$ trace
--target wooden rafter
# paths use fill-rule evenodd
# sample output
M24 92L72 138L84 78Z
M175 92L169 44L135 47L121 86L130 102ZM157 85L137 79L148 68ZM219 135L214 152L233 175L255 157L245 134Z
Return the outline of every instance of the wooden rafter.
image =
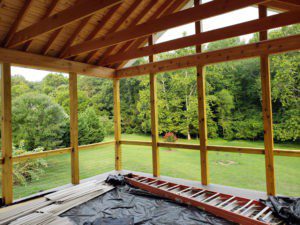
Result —
M98 49L104 48L110 46L120 43L135 39L141 37L146 36L168 29L189 23L219 15L225 13L245 7L260 3L264 0L248 0L240 1L216 0L195 7L174 13L158 19L141 24L115 33L109 34L104 37L97 38L74 46L69 49L64 57L69 57Z
M165 42L151 46L148 46L123 52L122 54L117 54L107 57L107 59L102 61L101 65L108 65L113 63L120 62L132 59L150 55L178 49L188 47L193 45L202 44L215 41L233 37L257 32L269 29L271 29L288 25L298 23L300 22L300 10L295 10L297 11L293 11L275 15L264 18L254 20L222 28L193 35Z
M8 43L14 35L18 29L20 24L22 21L24 17L28 11L32 3L32 0L26 0L23 6L19 12L16 19L15 20L7 34L3 42L5 47L6 47Z
M297 9L300 9L300 2L297 0L289 0L285 1L279 0L270 0L272 1L267 1L260 5L263 5L270 8L281 11L289 11Z
M148 20L150 21L156 19L165 14L173 13L175 10L172 9L177 9L178 4L182 3L184 1L180 0L174 1L176 2L168 1L164 2L159 8ZM118 52L118 53L122 54L123 51L124 53L124 49L126 49L133 45L135 43L140 45L140 43L145 43L147 39L147 37L145 37L137 40L133 40L126 42ZM97 64L100 65L102 64L102 60L106 58L108 56L114 51L117 46L117 45L109 47L103 54L102 54L100 59L98 60ZM141 12L139 16L132 22L132 25L136 25L141 21L144 16L149 10L148 10L144 13L145 12ZM174 7L170 7L172 6L176 6Z
M117 5L113 7L105 14L105 15L102 19L92 31L84 40L85 41L87 41L93 39L100 31L106 24L111 18L115 12L119 9L119 7L121 6ZM71 44L68 48L64 48L62 52L60 54L60 58L62 58L65 54L67 49L71 46ZM84 61L86 61L85 59Z
M135 1L126 11L117 21L107 32L109 35L109 33L117 31L128 17L132 14L135 9L140 5L142 1ZM98 51L92 51L94 52L90 52L85 60L88 64L90 61L97 52Z
M52 45L55 41L62 31L64 27L62 27L59 29L54 31L51 35L49 39L43 48L42 47L41 54L46 55L47 55L52 46ZM80 23L81 26L81 23L84 27L86 25L89 20L92 16L91 14L90 16L83 19ZM80 0L77 0L75 3L75 4L80 2Z
M42 20L50 16L53 12L57 5L59 0L52 0L45 14L41 19ZM24 50L22 51L27 51L30 47L31 43L32 45L33 40L32 40L25 42L22 48Z
M82 1L54 15L49 17L16 33L11 40L8 45L10 47L16 46L32 39L38 36L58 29L69 24L89 16L98 12L104 10L117 4L119 4L124 0L108 0L104 1L100 0L88 0L86 1Z
M144 46L146 42L147 38L143 37L136 40L130 41L125 44L118 52L118 54L123 54L123 52L127 50L136 49L141 46ZM188 0L177 0L177 1L169 6L164 14L168 15L177 11L181 9L187 4ZM122 63L111 66L114 68L120 68L124 65L125 65L127 61L123 61ZM152 18L149 20L156 19L156 17L155 17L153 18ZM102 65L100 63L99 61L98 65ZM162 16L161 14L160 16Z
M0 62L4 62L22 66L59 72L63 72L67 73L72 72L79 74L97 77L104 78L113 78L115 71L114 69L96 66L78 62L61 59L35 54L19 51L8 49L0 48Z
M191 67L200 64L206 65L211 64L234 60L256 57L260 56L262 54L273 54L296 50L300 49L300 35L294 35L287 37L253 43L240 46L207 52L190 55L173 59L166 60L148 64L130 67L118 70L116 74L118 78L131 77L152 73L157 73Z

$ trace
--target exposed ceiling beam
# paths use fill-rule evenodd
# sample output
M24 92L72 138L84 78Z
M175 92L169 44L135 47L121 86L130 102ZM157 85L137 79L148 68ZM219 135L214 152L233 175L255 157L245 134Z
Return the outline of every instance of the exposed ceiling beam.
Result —
M171 1L167 1L162 4L158 9L148 20L149 21L156 19L166 14L167 15L172 13L182 6L182 3L187 1L182 0L178 0L173 2ZM125 43L118 52L120 54L130 47L133 46L134 43L139 45L140 47L140 44L145 43L148 39L148 37L144 37L139 39L130 41ZM101 56L101 58L97 61L97 65L98 65L102 64L102 60L104 59L112 53L118 45L113 45L115 46L110 46ZM141 21L145 14L143 11L133 22L132 25L136 25Z
M125 12L114 24L112 27L110 27L106 33L111 33L117 31L124 22L133 12L142 2L143 1L136 0ZM94 52L90 52L86 59L86 62L89 63L89 61L94 55L98 51L92 51Z
M233 37L257 32L275 28L297 23L300 23L300 10L296 10L298 11L293 11L279 14L260 19L258 19L230 26L218 29L184 37L178 39L167 41L162 43L127 51L120 54L116 54L108 57L102 61L102 65L107 65L132 59L151 55L169 51L187 47L206 43L220 40Z
M243 59L257 57L263 54L273 54L296 50L300 50L300 35L296 35L287 37L264 41L259 42L235 47L228 48L219 50L195 54L177 58L151 63L146 64L117 70L116 74L116 78L134 77L135 76L153 73L158 73L168 71L181 69L195 66L199 65L206 65L223 62Z
M72 61L61 59L45 56L24 52L8 49L0 48L0 62L10 63L14 65L33 68L40 69L48 70L52 71L70 73L68 72L73 72L84 75L103 78L113 78L115 71L114 69L108 68Z
M87 17L100 11L121 3L124 0L85 0L87 1L82 1L56 14L49 17L16 33L12 38L8 45L10 47L15 46L21 44L38 36L58 29L71 23Z
M300 1L296 0L296 1L291 0L286 1L272 0L261 4L262 5L266 6L272 9L282 11L289 11L297 9L300 9Z
M42 20L46 18L52 14L57 5L59 0L52 0L47 10L46 11L46 12L41 19ZM22 51L27 51L30 47L31 44L33 40L28 40L30 41L25 42L22 48L24 50Z
M162 17L158 19L141 24L124 30L109 34L104 37L96 38L90 41L76 45L70 48L66 53L65 57L69 57L91 51L103 48L131 40L141 37L146 36L165 30L182 25L219 15L225 13L245 7L260 3L265 0L245 0L241 1L231 0L216 0L201 5Z
M125 51L139 48L139 47L143 46L147 43L148 37L144 37L131 41L129 41L127 45L127 42L118 52L118 54L123 54ZM184 8L186 5L188 8L192 6L190 1L188 0L178 0L170 6L165 14L168 15L177 11ZM110 67L115 68L121 68L128 63L128 61L124 61L118 64L110 65ZM164 31L161 32L156 34L156 38L158 38ZM101 59L98 63L98 65L101 65Z
M28 11L30 7L32 2L34 2L31 0L26 0L23 6L20 10L17 16L17 17L10 28L10 29L7 34L3 42L5 47L8 43L14 35L18 28L24 17Z

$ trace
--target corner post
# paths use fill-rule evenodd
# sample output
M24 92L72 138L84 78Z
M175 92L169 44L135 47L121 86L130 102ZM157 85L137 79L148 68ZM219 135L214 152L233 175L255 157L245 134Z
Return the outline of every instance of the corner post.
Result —
M76 184L75 185L80 183L79 168L79 159L78 138L78 104L77 83L77 74L70 71L69 76L69 84L70 106L70 136L71 158L71 168L72 180L72 184Z
M122 154L120 141L121 137L121 125L120 106L120 80L116 78L114 78L113 82L114 102L114 125L115 145L115 170L119 171L122 170Z
M270 195L275 195L276 193L275 181L274 162L274 152L273 129L272 109L271 88L270 66L269 57L267 54L262 54L260 57L261 73L262 97L263 125L264 123L264 135L265 157L266 176L267 194ZM259 18L263 18L267 16L267 7L259 5ZM260 41L267 40L268 38L267 31L263 31L259 33Z
M1 72L2 76L1 81L2 115L2 138L1 136L2 142L2 193L4 204L8 205L13 202L13 173L12 150L12 126L11 119L12 115L11 92L11 68L9 63L3 63L1 67Z
M201 181L203 185L208 185L209 183L209 171L208 162L207 139L207 129L206 108L206 104L205 77L205 69L203 65L198 65L197 68L197 81L198 103L198 117L200 145L200 149L201 171ZM195 33L199 35L202 31L202 25L201 21L197 21L196 23L195 21ZM201 53L202 51L202 46L200 45L196 47L196 53ZM198 5L202 3L202 0L194 0L194 5Z
M152 158L153 172L153 176L156 177L160 176L160 160L159 156L158 137L159 139L158 130L158 119L157 98L157 81L156 74L152 73L151 72L149 76L150 78L150 93L151 113L151 127L152 147ZM154 44L154 39L153 35L151 35L148 40L149 46ZM149 58L149 63L154 62L154 55L150 55Z

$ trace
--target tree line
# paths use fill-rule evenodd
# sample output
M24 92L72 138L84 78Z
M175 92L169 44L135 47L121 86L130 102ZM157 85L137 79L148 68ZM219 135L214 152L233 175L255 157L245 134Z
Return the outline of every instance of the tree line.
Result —
M222 138L230 140L238 139L251 140L263 140L263 130L261 96L260 66L259 58L216 64L205 67L206 79L207 121L209 138ZM48 74L41 82L31 82L20 76L12 76L13 136L14 145L30 150L40 147L47 149L69 146L69 99L68 78L65 74ZM157 75L159 131L161 135L171 132L182 138L196 138L198 134L198 121L196 71L194 67L182 70L162 73ZM274 134L275 142L300 141L300 108L299 103L300 87L300 53L295 51L270 57L272 88L272 95ZM83 76L79 76L78 80L79 134L79 141L80 145L101 142L105 136L113 134L113 88L111 80ZM150 134L151 130L150 115L150 89L148 76L142 76L134 78L121 79L120 87L121 97L121 116L123 133L137 133ZM204 49L208 51L245 44L241 38L232 38L207 44ZM300 25L294 25L271 31L268 37L273 38L300 33ZM157 55L158 60L169 59L195 53L195 49L191 47ZM136 61L135 65L145 63L147 59L143 58ZM254 35L250 42L258 41L258 35Z

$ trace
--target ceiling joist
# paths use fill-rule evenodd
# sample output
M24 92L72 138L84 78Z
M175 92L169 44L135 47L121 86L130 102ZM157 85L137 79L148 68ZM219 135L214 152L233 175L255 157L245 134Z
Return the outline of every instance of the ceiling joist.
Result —
M124 30L109 34L104 37L96 38L92 40L70 47L66 52L65 57L70 57L87 52L107 47L131 40L141 37L146 36L162 31L179 26L215 16L235 10L256 4L264 2L264 0L250 0L236 1L220 0L216 0L201 5L162 17L158 19L141 24Z
M132 59L151 55L178 49L196 45L200 45L206 43L220 40L252 33L284 26L297 23L300 23L300 10L295 10L297 11L293 11L279 14L260 19L258 19L238 24L222 28L184 37L177 39L161 43L132 50L110 56L103 60L101 65L107 65Z
M107 1L99 0L85 0L87 1L82 1L56 14L46 18L43 20L20 31L16 33L8 44L9 47L12 47L33 39L38 36L58 29L69 24L89 16L98 12L104 10L117 4L119 4L124 0L105 0Z
M263 54L274 54L286 52L300 49L300 34L292 36L270 40L234 47L213 51L195 54L177 58L151 63L146 64L117 70L116 74L116 78L120 78L131 77L153 73L158 73L168 71L181 69L195 66L199 65L206 65L228 61L257 57Z

